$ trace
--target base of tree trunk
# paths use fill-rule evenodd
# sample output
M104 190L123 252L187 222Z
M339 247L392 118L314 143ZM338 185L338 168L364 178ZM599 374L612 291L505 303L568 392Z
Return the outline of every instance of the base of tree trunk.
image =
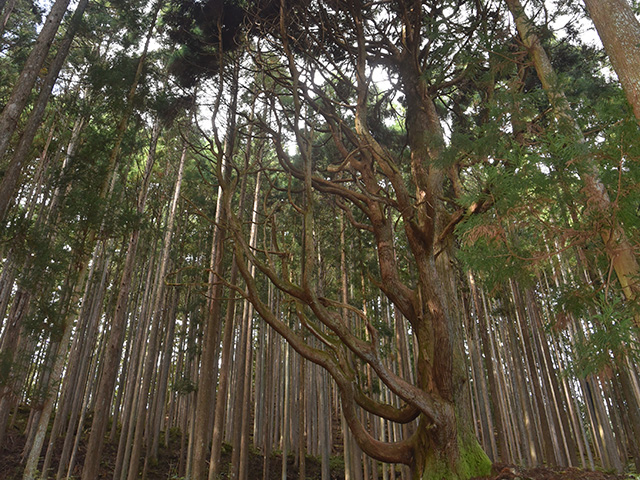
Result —
M457 432L457 442L452 442L448 445L443 445L442 435L433 429L426 427L424 435L424 447L416 461L416 466L413 473L413 480L467 480L473 477L487 476L491 474L492 463L482 448L472 432Z

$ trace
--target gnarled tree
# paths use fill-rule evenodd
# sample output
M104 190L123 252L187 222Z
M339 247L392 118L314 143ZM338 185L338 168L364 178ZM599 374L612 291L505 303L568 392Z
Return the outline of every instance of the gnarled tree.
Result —
M450 221L443 195L454 175L443 161L444 136L434 101L438 88L456 81L444 68L436 78L433 67L452 60L457 46L436 41L440 30L451 28L439 2L391 2L375 5L353 1L288 3L262 5L253 29L261 28L251 55L257 76L254 95L265 111L253 125L272 141L274 161L256 163L266 176L262 216L265 248L252 247L235 206L235 187L241 175L219 178L239 269L247 286L246 295L262 318L291 344L301 356L327 369L338 386L345 420L363 451L379 461L409 465L414 478L466 478L487 473L490 463L477 442L466 415L464 385L465 379L455 277L451 261L451 240L443 233ZM418 348L414 353L417 376L413 383L397 374L384 358L380 345L381 327L373 323L364 310L343 302L339 287L341 274L318 262L316 229L334 229L337 238L340 226L338 208L350 219L350 232L361 237L371 262L368 274L380 292L408 320ZM374 437L362 421L357 407L385 419L403 424L418 420L412 433L398 442L390 443ZM300 319L293 326L266 305L262 287L267 280L284 294ZM359 379L371 370L379 383L402 400L400 408L378 401ZM299 226L301 239L292 243L279 224L282 218ZM392 111L392 103L405 112L397 117L396 131L386 125L380 110ZM371 80L374 74L398 84L385 93ZM451 8L462 9L461 2L452 2ZM461 19L474 12L459 12ZM337 208L328 213L326 203ZM467 39L462 32L459 45Z

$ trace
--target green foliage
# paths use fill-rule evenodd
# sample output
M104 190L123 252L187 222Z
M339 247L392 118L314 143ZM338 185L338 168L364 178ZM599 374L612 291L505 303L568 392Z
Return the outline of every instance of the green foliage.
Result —
M167 29L170 40L179 46L170 64L170 71L184 87L194 87L201 79L213 76L219 71L221 54L235 50L243 42L242 35L246 12L242 7L242 3L234 0L226 0L222 2L215 0L210 0L205 2L189 1L173 1L163 15L163 21Z
M41 6L33 0L16 0L15 4L0 39L0 91L0 99L4 102L11 91L16 78L32 48L38 33L38 25L42 23L44 13Z
M602 293L596 298L590 314L585 318L588 328L587 334L577 339L575 347L576 361L575 369L578 374L584 376L600 373L606 370L615 369L618 362L627 357L637 363L640 359L640 349L637 342L639 332L634 323L634 315L638 315L639 309L636 304L625 304L617 297L606 298Z
M184 377L174 380L172 387L173 391L181 395L186 395L193 392L197 389L196 385L191 379Z

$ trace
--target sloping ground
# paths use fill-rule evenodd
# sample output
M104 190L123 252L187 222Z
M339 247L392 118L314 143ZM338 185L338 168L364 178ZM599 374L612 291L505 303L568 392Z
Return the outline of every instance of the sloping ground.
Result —
M4 443L0 450L0 480L21 480L24 468L21 458L25 443L25 439L22 431L17 425L8 430ZM147 480L158 480L179 479L181 438L177 435L172 435L168 448L161 445L158 454L158 460L148 466ZM106 442L99 476L99 480L112 480L117 451L116 445ZM250 450L249 473L251 480L261 480L263 476L263 456L255 450ZM307 457L305 471L307 480L321 480L321 464L319 460L313 457ZM282 456L274 453L269 459L269 479L280 480L282 469ZM331 473L332 480L344 480L343 464L338 457L332 458ZM226 478L231 455L231 449L229 445L224 445L222 455L222 478ZM81 442L78 453L78 461L72 473L75 478L80 478L82 465L85 453L85 443ZM289 456L287 460L287 480L298 480L298 468L294 464L293 456ZM58 462L54 457L51 476L55 477ZM62 444L56 446L57 455L61 452Z
M495 464L491 477L481 477L474 480L621 480L635 478L629 475L619 475L595 471L587 471L574 468L543 468L523 469L511 465ZM21 429L14 425L7 433L4 444L0 450L0 480L21 480L24 466L20 463L25 440ZM168 448L160 446L157 464L149 465L147 480L160 480L177 479L180 468L180 435L172 435ZM116 453L115 445L106 443L99 479L111 480ZM249 470L251 480L262 480L263 457L259 452L251 450ZM321 466L318 458L306 457L306 478L310 480L321 480ZM281 455L273 454L269 460L269 479L280 480L282 460ZM344 480L343 465L340 458L332 457L331 480ZM293 457L288 457L287 478L291 480L298 480L298 470L294 464ZM227 472L231 454L231 448L226 444L223 449L222 462L223 460L222 472ZM84 459L84 445L81 443L79 451L79 466ZM73 474L77 479L80 475L80 467L75 467ZM54 472L57 467L57 463L54 458Z
M633 478L629 475L620 475L596 471L588 471L571 467L555 467L551 468L545 467L538 467L530 469L523 469L512 465L496 464L493 467L492 477L479 477L474 480L620 480Z

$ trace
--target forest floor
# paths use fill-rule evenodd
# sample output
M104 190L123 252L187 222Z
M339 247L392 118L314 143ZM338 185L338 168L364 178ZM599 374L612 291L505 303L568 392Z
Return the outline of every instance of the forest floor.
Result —
M494 464L491 476L487 477L479 477L473 480L619 480L636 478L635 476L624 474L617 474L598 471L592 471L571 467L538 467L529 469L525 469L511 465L498 464Z
M491 476L479 478L475 480L611 480L640 479L637 475L619 475L597 471L587 471L575 468L551 468L541 467L526 469L508 465L495 464ZM20 420L9 429L0 450L0 480L21 480L23 472L22 454L25 444L24 427L26 422ZM172 432L168 447L161 445L158 454L158 461L148 466L147 480L178 480L183 467L180 462L181 450L185 443L179 434ZM114 443L106 442L99 479L112 479L117 447ZM249 466L249 480L262 480L263 458L261 453L252 449L250 453ZM307 456L306 461L305 478L311 480L321 480L321 463L318 458ZM269 479L281 479L282 456L278 451L269 457ZM341 456L333 456L330 463L332 480L344 480L344 465ZM231 447L225 444L222 457L221 478L226 478L231 456ZM289 456L287 463L287 480L298 480L298 469L294 462L293 456ZM85 442L80 442L77 465L81 465L84 460ZM76 466L71 474L72 478L80 478L80 467ZM58 461L54 459L53 472L54 479ZM60 455L62 444L56 446L56 455Z

